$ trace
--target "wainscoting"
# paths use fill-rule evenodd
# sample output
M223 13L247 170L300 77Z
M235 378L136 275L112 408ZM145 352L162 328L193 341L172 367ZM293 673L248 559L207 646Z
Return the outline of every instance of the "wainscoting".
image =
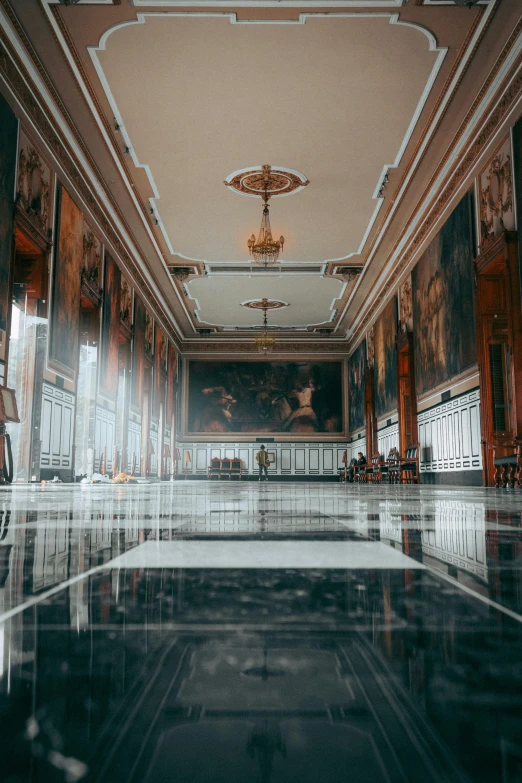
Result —
M343 443L266 443L267 452L275 454L275 462L270 465L269 472L270 476L301 476L305 477L322 476L338 477L338 468L342 466L342 457L347 445ZM257 474L258 470L255 456L261 444L245 443L200 443L180 442L178 446L181 458L178 462L178 474L185 474L185 456L188 452L191 461L188 466L188 477L206 476L208 467L212 458L241 458L244 474ZM359 451L361 441L356 444Z
M137 415L131 412L128 424L128 446L127 451L128 459L127 472L130 473L132 465L133 455L134 453L136 460L136 473L139 473L140 468L141 450L141 418Z
M378 442L378 450L380 455L386 460L391 449L395 447L395 448L399 449L399 427L398 422L396 422L379 430L377 434ZM368 462L370 460L371 455L368 455Z
M150 440L152 447L152 451L150 455L150 474L154 476L158 474L158 423L153 421L152 420L150 428Z
M114 412L97 405L96 410L95 435L95 471L99 471L100 467L103 448L107 447L107 471L109 474L112 470L113 454L115 442L115 438L116 416Z
M420 447L420 467L422 483L482 484L482 463L480 421L480 393L478 388L418 413L418 424Z
M41 478L50 479L57 475L64 480L72 480L73 428L75 409L75 395L69 392L48 383L44 382L42 389L42 413L40 433L41 442L40 463Z

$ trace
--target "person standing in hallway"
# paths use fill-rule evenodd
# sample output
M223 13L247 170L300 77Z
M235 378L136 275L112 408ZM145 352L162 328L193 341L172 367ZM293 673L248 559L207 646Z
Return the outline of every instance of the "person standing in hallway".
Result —
M263 481L263 472L264 474L264 480L268 481L268 468L269 462L268 455L265 449L265 445L261 445L261 449L256 455L256 460L258 464L259 472L259 481Z

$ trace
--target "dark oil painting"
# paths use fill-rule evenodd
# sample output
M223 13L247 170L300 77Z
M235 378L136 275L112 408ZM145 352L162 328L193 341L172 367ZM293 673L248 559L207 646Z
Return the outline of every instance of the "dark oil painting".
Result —
M121 275L120 269L110 255L106 254L105 259L104 282L104 294L102 314L102 328L100 370L100 391L115 399L118 389L119 357L120 307Z
M58 236L53 267L52 294L50 320L50 348L49 363L56 371L72 379L77 368L79 351L79 332L81 271L83 248L83 215L65 189L61 187L58 192L58 205L59 213Z
M424 252L412 273L414 332L414 351L417 394L421 394L438 386L474 365L477 359L476 348L473 277L472 203L469 193L462 200Z
M0 330L6 331L9 300L9 274L13 236L13 214L14 206L18 121L4 97L0 93Z
M365 423L364 408L365 382L366 346L366 340L363 340L359 345L348 361L348 409L349 431L351 433L363 427Z
M189 366L188 391L188 430L192 433L239 433L338 434L343 433L342 401L343 395L342 362L267 362L234 362L190 361Z
M171 421L174 414L174 406L177 377L177 365L178 363L176 350L173 344L169 342L168 347L168 365L167 369L168 377L167 408L167 414L166 419L168 425Z
M166 376L165 371L167 362L166 351L166 339L165 334L160 326L156 324L154 335L155 342L154 359L154 409L155 415L159 416L161 405L165 403L166 385Z
M397 351L396 347L397 325L397 300L394 296L381 313L375 323L374 328L374 373L375 415L379 418L392 411L397 407Z
M146 309L143 303L137 294L135 294L134 301L134 317L133 321L134 327L132 370L133 379L132 382L132 402L136 407L140 407L142 402L143 396L144 373L145 367L145 339L146 317Z

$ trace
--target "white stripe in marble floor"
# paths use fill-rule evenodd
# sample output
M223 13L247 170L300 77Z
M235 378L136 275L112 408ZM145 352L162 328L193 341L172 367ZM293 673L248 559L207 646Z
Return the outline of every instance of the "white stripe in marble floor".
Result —
M280 541L228 541L149 541L107 562L103 568L186 568L279 569L299 568L342 569L424 569L423 564L380 542Z

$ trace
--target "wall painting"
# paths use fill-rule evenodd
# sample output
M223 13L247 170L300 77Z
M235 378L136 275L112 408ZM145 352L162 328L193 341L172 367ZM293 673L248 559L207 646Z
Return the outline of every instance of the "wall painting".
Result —
M467 193L424 252L412 273L413 310L414 320L414 351L417 395L420 395L439 386L476 364L476 347L474 301L472 211L471 195Z
M58 209L57 240L55 247L52 280L52 291L50 315L49 363L51 369L74 381L79 359L79 332L81 271L83 251L83 215L65 189L60 187L58 193Z
M353 433L358 429L364 427L365 422L364 407L366 354L367 350L366 340L363 340L348 360L348 408L349 432Z
M115 399L118 391L119 361L120 302L121 278L121 271L111 256L107 253L105 257L103 306L102 311L102 328L100 366L100 392Z
M343 363L339 361L325 362L296 361L292 362L264 361L250 362L232 361L228 362L190 361L188 367L188 432L193 433L233 433L256 434L264 433L340 435L343 431Z
M134 299L134 329L133 350L132 373L133 377L132 384L132 402L137 408L141 407L143 396L145 348L146 309L142 301L136 293Z
M388 303L377 319L374 326L374 350L375 354L374 367L374 379L375 415L380 418L394 410L397 406L397 351L396 347L397 325L397 300L394 296Z
M6 331L9 302L9 275L13 236L13 214L15 191L16 161L18 129L18 121L4 97L0 94L0 331Z

